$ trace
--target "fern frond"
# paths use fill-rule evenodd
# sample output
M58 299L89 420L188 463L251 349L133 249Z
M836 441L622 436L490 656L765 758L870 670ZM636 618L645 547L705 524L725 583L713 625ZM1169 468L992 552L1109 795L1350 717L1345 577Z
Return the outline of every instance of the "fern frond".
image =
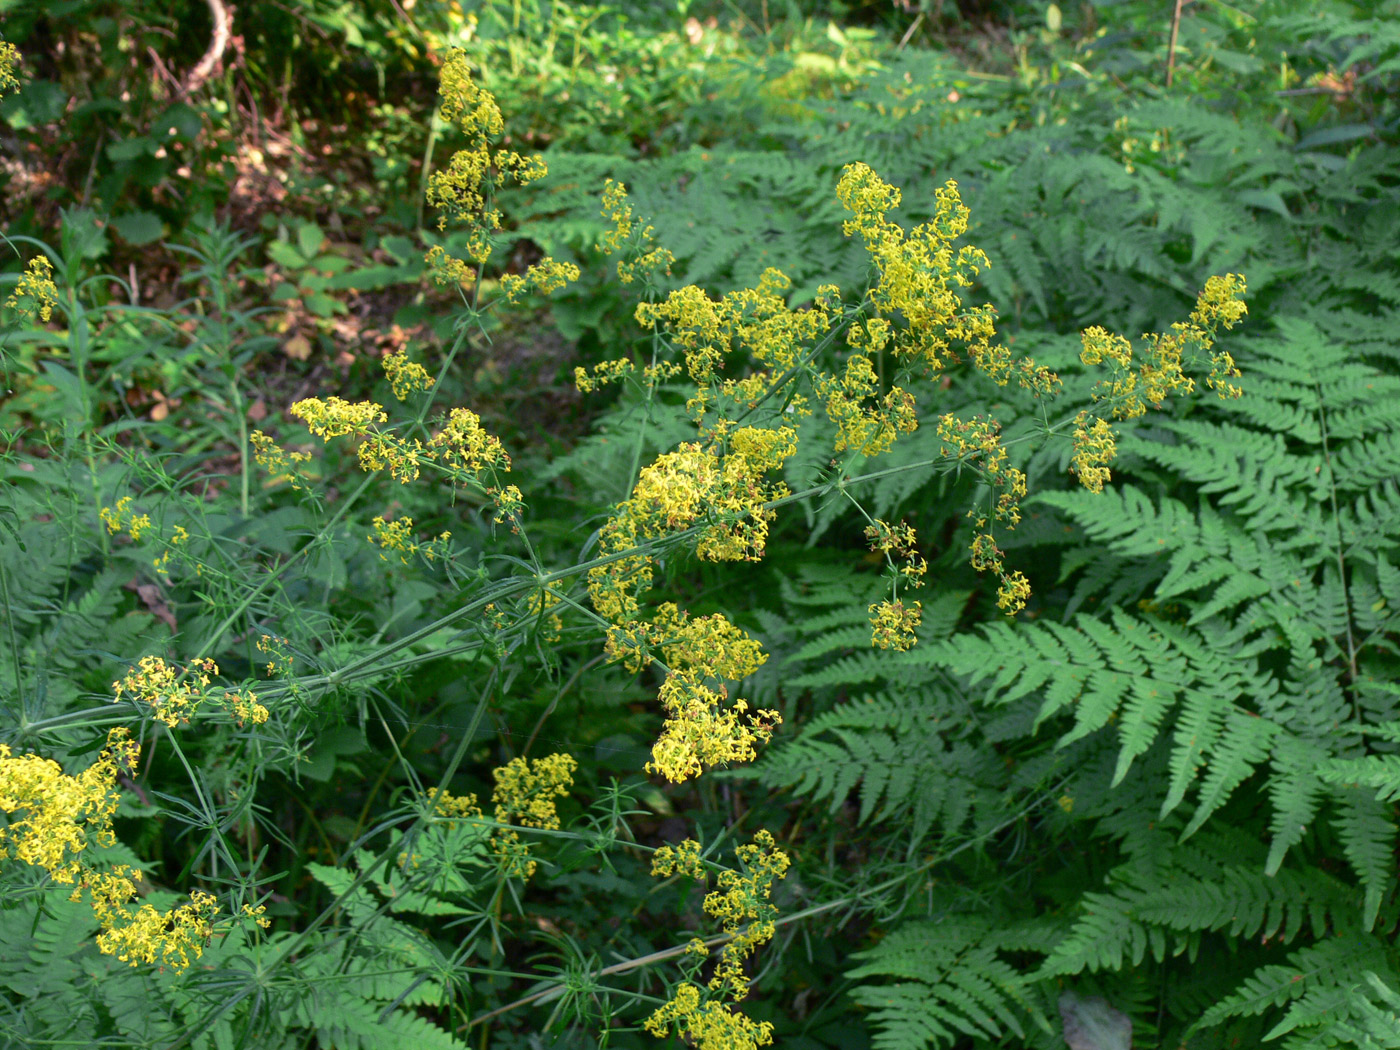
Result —
M1374 968L1375 961L1388 955L1384 946L1370 934L1355 934L1345 937L1331 937L1291 953L1286 964L1274 964L1261 967L1235 990L1206 1011L1196 1026L1197 1030L1215 1026L1232 1017L1258 1016L1273 1008L1291 1003L1316 988L1353 986L1361 980L1365 971Z
M950 1045L965 1037L998 1039L1010 1035L1025 1039L1024 1019L1034 1016L1026 991L1027 979L999 956L995 938L989 938L987 926L973 921L909 922L886 937L878 946L854 956L863 963L846 973L852 979L879 977L895 978L893 983L861 984L851 992L853 1000L870 1011L875 1031L871 1044L877 1050L919 1050ZM1038 1018L1042 1028L1048 1028L1043 1018Z
M1395 882L1395 866L1393 852L1397 828L1394 819L1393 807L1379 801L1369 792L1359 789L1340 789L1334 789L1334 797L1339 810L1333 822L1348 860L1365 890L1364 927L1370 931L1375 923L1382 899Z

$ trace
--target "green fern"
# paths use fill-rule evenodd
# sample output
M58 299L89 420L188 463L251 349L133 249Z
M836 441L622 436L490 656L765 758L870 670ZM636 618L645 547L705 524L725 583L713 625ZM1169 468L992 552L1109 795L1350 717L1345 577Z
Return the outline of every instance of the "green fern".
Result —
M913 1050L954 1045L967 1038L997 1039L1013 1036L1024 1040L1032 1025L1049 1032L1049 1024L1028 988L1025 976L998 955L1002 950L1017 947L1013 938L978 921L951 918L942 922L917 922L904 925L873 948L854 957L862 963L847 972L848 978L890 978L893 982L859 985L851 994L855 1002L869 1010L876 1030L871 1043L878 1050Z

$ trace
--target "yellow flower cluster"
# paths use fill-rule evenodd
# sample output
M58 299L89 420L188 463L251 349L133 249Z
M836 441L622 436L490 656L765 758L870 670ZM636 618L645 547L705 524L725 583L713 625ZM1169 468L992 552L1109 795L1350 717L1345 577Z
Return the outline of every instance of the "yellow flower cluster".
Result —
M871 616L873 647L908 651L916 642L915 630L921 621L921 603L915 601L906 603L898 598L898 588L901 583L913 587L923 586L928 562L917 554L917 538L913 527L904 522L894 525L877 518L864 531L872 551L884 554L892 580L892 599L872 604L867 608ZM903 564L896 564L895 556L902 560Z
M389 551L398 552L400 562L406 566L412 556L419 555L430 563L440 557L447 558L451 532L445 531L433 540L421 544L413 537L413 518L403 517L390 522L378 515L373 521L374 533L366 538L384 550L380 555L381 560L387 560Z
M581 366L575 368L575 384L580 393L589 393L602 388L610 383L619 381L635 372L635 365L630 359L621 358L601 362L593 366L591 371Z
M328 441L335 437L368 435L375 425L387 422L387 416L377 403L366 401L353 404L333 395L327 399L309 398L295 402L291 407L292 414L302 419L311 433Z
M177 525L173 531L166 548L160 555L153 559L153 566L159 575L169 575L169 564L173 555L183 550L189 538L188 530L183 525Z
M659 1038L666 1038L673 1022L682 1037L697 1050L752 1050L773 1044L773 1025L769 1022L755 1022L745 1014L732 1010L722 1002L713 1000L701 1002L701 990L693 984L685 983L678 987L672 999L653 1013L645 1023L646 1030Z
M904 522L894 525L877 518L863 531L872 551L901 557L905 564L899 568L899 574L913 586L920 586L927 571L927 562L917 554L917 536L913 527Z
M665 845L658 848L653 855L651 874L656 877L668 877L674 875L681 875L702 881L707 877L700 854L700 845L697 841L687 839L675 846Z
M626 185L609 177L604 184L601 213L614 227L603 235L599 250L610 255L623 249L632 237L634 229L633 210L627 199L627 190ZM646 228L654 233L654 228Z
M577 762L571 755L560 753L532 761L519 756L493 772L495 816L498 823L545 829L556 829L560 826L555 799L568 795ZM513 829L504 829L491 839L493 848L502 860L506 874L528 879L536 869L536 862L530 858L528 846Z
M938 435L944 442L940 452L960 463L971 462L995 496L990 511L993 523L1000 523L1013 530L1021 519L1020 502L1026 495L1026 479L1023 471L1007 465L1005 448L1000 444L999 425L991 419L960 420L950 414L939 418ZM991 571L999 577L998 606L1009 615L1020 612L1030 594L1029 583L1021 572L1006 572L1003 553L997 545L985 514L977 517L975 524L977 532L972 545L972 565L978 572Z
M441 461L474 474L486 471L508 472L511 468L511 460L498 438L486 432L480 425L480 416L468 409L455 407L450 413L442 430L429 441L429 447L437 451Z
M921 622L921 603L917 601L907 602L899 598L871 604L868 608L872 630L872 646L883 649L894 649L898 651L908 651L917 641L915 630Z
M624 251L625 257L619 260L617 268L620 282L629 284L640 278L644 284L650 284L662 274L670 275L674 256L671 250L654 245L654 227L648 224L638 228L634 222L631 204L627 200L626 185L610 178L604 184L601 215L614 225L604 234L598 250L609 255Z
M708 409L724 401L738 408L751 407L765 390L778 383L788 385L795 381L803 346L827 332L832 321L827 299L820 297L810 310L789 309L784 296L791 286L790 279L773 267L765 270L755 288L734 290L716 302L694 284L671 292L663 302L638 304L635 318L641 326L654 329L664 322L671 342L684 351L685 368L697 391L686 407L698 424L702 424ZM744 379L724 378L721 374L725 359L745 350L759 367ZM802 410L801 402L795 403L795 411Z
M14 291L5 302L5 307L28 317L36 316L45 323L51 320L53 308L58 304L57 288L52 279L52 264L46 256L39 255L31 259L26 269L18 278ZM4 87L3 49L11 45L0 44L0 88Z
M678 350L695 391L686 406L700 430L701 441L682 444L644 469L630 497L602 530L604 553L623 554L648 539L699 526L700 557L757 560L764 551L772 501L787 493L780 485L727 488L720 480L732 451L735 422L769 398L794 417L810 411L797 386L804 376L838 430L834 449L876 456L918 425L914 396L899 384L916 370L933 376L963 351L973 365L1000 386L1013 380L1037 397L1052 396L1062 385L1054 372L995 344L994 308L966 305L960 295L989 263L984 253L972 246L954 247L968 229L969 212L951 181L936 191L934 218L908 231L887 217L902 195L866 165L845 166L836 193L850 216L842 226L847 236L861 236L878 278L856 310L845 305L836 286L822 286L809 310L791 311L783 297L791 282L777 270L767 269L755 288L738 290L716 301L695 285L671 291L662 302L643 302L635 312L639 325L664 332L666 344ZM1193 389L1181 366L1187 351L1211 349L1218 328L1229 328L1244 315L1242 276L1211 277L1188 323L1149 340L1147 361L1135 370L1129 342L1098 327L1084 332L1085 363L1109 363L1111 374L1095 394L1118 418L1131 418L1174 392ZM1009 464L994 421L961 421L945 415L938 425L944 454L975 471L992 492L992 501L977 517L971 560L976 569L998 574L998 606L1010 614L1023 608L1031 590L1024 574L1008 571L992 530L1017 526L1026 489L1026 475ZM596 609L626 635L637 635L638 595L652 583L650 559L639 554L591 571L589 589ZM895 570L895 594L870 607L873 645L908 648L921 617L920 603L899 600L897 583L916 584L927 567L914 557ZM1074 469L1088 487L1101 491L1114 451L1112 430L1086 413L1076 420ZM613 225L600 247L614 253L638 238L637 225L622 183L606 183L601 212ZM830 373L815 366L813 344L844 323L847 353L843 366ZM636 372L633 362L619 360L576 371L576 384L584 393ZM1240 375L1228 353L1214 353L1209 384L1224 395L1239 396L1229 380ZM724 374L728 362L742 353L753 365L742 378ZM893 382L885 381L885 354L901 363ZM686 711L695 705L696 683L684 683ZM734 435L783 432L750 425Z
M286 638L262 634L255 644L258 652L266 654L269 658L265 666L266 674L270 677L281 675L290 676L293 671L293 657L289 650L290 643Z
M1145 334L1146 348L1139 363L1129 340L1094 326L1082 332L1081 361L1088 365L1108 364L1110 375L1095 386L1092 397L1105 405L1111 419L1130 420L1144 415L1149 404L1157 408L1173 393L1188 393L1195 389L1194 380L1184 374L1182 360L1211 350L1211 370L1205 381L1222 398L1240 398L1242 390L1229 381L1242 375L1229 352L1213 349L1219 328L1230 329L1247 314L1245 278L1237 274L1209 277L1187 322L1174 323L1170 333ZM1116 455L1116 439L1109 421L1080 411L1074 422L1072 470L1088 490L1099 493L1111 476L1107 466Z
M918 424L913 395L894 383L885 390L877 360L887 349L934 372L951 355L950 341L963 341L978 364L1001 383L1012 374L1008 355L991 347L994 314L990 307L965 309L955 288L968 286L987 260L976 248L952 249L952 242L966 231L967 213L951 183L939 191L936 218L908 235L884 216L900 195L862 164L844 171L837 194L852 215L844 231L862 235L881 275L867 302L876 315L855 321L847 328L848 359L838 375L818 370L808 347L829 332L843 308L837 287L823 286L810 309L794 311L785 302L790 280L776 269L766 269L756 287L734 291L715 301L695 285L677 289L660 302L639 304L635 317L642 327L665 330L667 341L679 351L695 391L686 404L703 437L663 454L642 470L630 496L601 530L601 550L608 555L629 552L645 541L697 528L696 554L706 560L760 560L774 513L767 504L788 494L786 486L763 479L796 451L796 435L790 426L736 428L733 418L776 394L792 416L809 411L795 385L804 374L839 430L835 449L877 455ZM680 781L717 762L752 757L755 743L770 739L777 716L750 713L743 699L727 705L728 692L722 681L687 669L669 667L660 694L667 719L648 768ZM640 620L640 595L652 582L651 560L641 553L589 571L592 604L611 624L609 654L638 665L637 650L656 643L656 626ZM897 600L871 606L873 644L906 648L920 617L919 603L901 602ZM604 188L602 214L614 224L601 247L616 252L639 235L624 186L611 180ZM1024 476L1003 464L1005 452L982 467L1011 494L999 504L998 517L1018 515L1012 501L1024 493ZM577 386L585 393L636 370L631 362L622 360L576 371ZM1050 393L1058 379L1028 361L1021 364L1020 383L1038 393ZM903 568L892 568L896 581L916 586L927 567L910 548ZM727 361L744 353L754 368L743 378L725 375Z
M1231 328L1248 313L1242 298L1246 292L1245 279L1238 274L1209 277L1188 321L1175 323L1170 334L1148 334L1144 360L1134 369L1134 351L1128 340L1096 326L1083 331L1081 361L1092 366L1108 361L1111 375L1095 387L1094 400L1106 402L1113 419L1134 419L1144 414L1148 404L1157 407L1174 392L1190 393L1194 388L1194 381L1182 372L1183 357L1212 350L1219 327ZM1241 390L1228 381L1241 375L1229 353L1219 350L1211 354L1212 369L1206 383L1222 397L1241 397Z
M271 920L265 917L266 909L266 905L258 905L244 904L241 910L243 916L254 921L256 925L263 929L268 929L271 925Z
M337 397L304 399L291 405L290 413L302 419L312 433L327 440L348 435L361 441L356 453L365 472L387 470L396 480L406 484L419 478L423 464L436 465L452 482L475 485L497 504L497 523L520 514L524 500L517 486L497 484L497 473L509 472L512 461L499 440L482 429L479 415L465 408L452 409L440 431L425 444L417 438L407 441L378 427L388 419L379 404L372 402L349 403Z
M711 1050L739 1050L771 1044L773 1027L768 1022L758 1023L729 1008L725 1000L736 1004L748 996L750 981L743 964L756 949L774 936L777 909L769 900L774 881L784 876L791 861L776 845L770 832L761 829L750 844L738 848L737 853L744 871L723 870L718 879L718 889L705 897L704 911L719 921L728 939L707 986L711 997L702 998L702 988L688 981L679 986L670 1001L654 1012L644 1025L655 1036L664 1038L674 1023L679 1034L693 1045ZM689 839L675 847L661 847L653 857L652 874L658 876L682 874L699 879L705 878L697 843ZM703 942L696 940L689 949L704 954Z
M641 471L630 499L619 505L600 533L601 548L607 555L634 549L641 541L702 525L697 545L701 557L710 560L758 560L762 557L773 512L764 507L766 501L787 493L786 485L764 481L763 474L792 453L791 431L782 447L773 446L767 455L750 456L734 445L728 457L695 443L684 443L675 451L664 454ZM651 560L638 555L589 570L589 593L596 610L616 625L630 624L639 613L638 595L651 585Z
M1233 378L1240 378L1241 374L1230 353L1212 348L1218 328L1230 329L1247 315L1247 305L1242 301L1247 291L1245 276L1237 274L1209 277L1189 321L1196 331L1191 334L1199 343L1202 350L1212 350L1212 367L1207 383L1222 399L1242 397L1242 390L1228 381Z
M266 707L257 701L256 695L250 690L229 690L224 694L223 703L233 715L237 723L241 727L248 723L257 724L264 724L270 715Z
M635 555L589 570L589 593L594 608L610 622L608 652L638 670L652 660L647 647L661 647L668 670L659 695L666 719L647 768L677 783L699 774L707 766L754 758L755 744L768 741L779 719L773 711L750 712L742 698L729 703L724 679L738 680L752 673L765 659L759 645L720 615L691 620L673 605L663 605L649 624L640 617L640 595L652 581L652 559ZM763 504L788 492L785 485L765 481L764 474L778 467L795 451L795 433L787 426L776 430L741 428L728 435L726 450L687 442L643 469L630 499L618 506L599 534L603 553L620 553L635 549L641 542L699 526L696 554L707 561L761 559L773 513Z
M55 883L75 886L70 901L79 902L86 890L101 929L96 942L100 950L133 964L159 962L182 972L200 954L211 931L208 919L217 909L214 897L197 890L189 903L162 914L148 904L133 912L128 906L137 893L135 884L143 875L124 865L100 873L87 865L81 855L89 845L109 846L116 840L110 824L119 800L115 784L118 773L135 771L140 749L123 727L109 731L107 744L95 763L76 775L65 775L57 763L34 755L14 756L9 747L0 743L0 808L7 816L7 826L0 828L0 856L44 868Z
M896 357L922 364L927 375L936 375L948 361L958 359L951 343L963 343L974 365L1002 386L1016 373L1021 385L1039 395L1052 393L1059 381L1055 375L1026 358L1013 368L1008 350L993 346L995 311L991 305L965 307L956 289L970 287L981 269L990 265L987 255L974 246L963 246L955 252L952 244L968 230L969 210L961 202L955 181L950 180L935 192L935 217L908 232L886 215L900 204L902 194L863 163L847 164L838 183L837 196L852 216L842 224L846 236L860 235L880 276L869 297L880 319L902 319L903 324L888 330L889 342Z
M624 660L634 672L653 662L653 651L659 650L667 671L657 696L666 718L646 769L677 783L701 773L707 767L754 759L757 745L768 741L780 720L776 712L761 710L749 714L748 702L739 697L730 702L726 680L740 680L755 672L768 659L760 644L720 614L692 618L671 602L660 605L652 622L636 621L610 630L606 650L613 659Z
M252 692L225 688L215 693L211 677L220 673L214 660L198 658L183 672L156 656L145 656L122 680L112 682L115 703L125 696L137 703L148 705L157 720L172 728L180 724L189 724L192 715L205 701L217 701L234 715L240 726L247 722L260 725L268 720L269 713Z
M139 541L144 532L151 527L151 518L145 514L133 514L130 510L132 497L126 496L119 499L115 507L105 507L100 510L99 514L109 533L114 534L126 531L133 541Z
M271 477L271 483L287 482L295 489L303 488L300 479L299 469L310 461L311 457L307 452L288 452L274 442L270 436L258 429L249 434L249 441L254 450L254 461L266 470Z
M15 46L11 43L0 41L0 96L19 87L19 81L15 74L15 69L21 59Z
M437 815L451 820L480 818L483 816L476 795L455 796L445 790L439 792L434 799L434 810Z
M727 870L719 875L717 890L707 895L704 902L704 911L721 921L722 929L732 937L722 951L720 963L710 981L711 990L726 990L737 1001L747 996L749 982L742 965L758 946L772 939L777 908L769 900L774 880L783 878L791 862L785 852L777 848L770 832L760 829L751 844L740 846L736 851L744 869L743 873Z
M1096 419L1090 424L1091 417L1087 411L1080 411L1075 418L1071 471L1078 476L1084 487L1093 493L1100 493L1112 475L1107 465L1116 457L1116 442L1111 426L1106 420Z
M888 343L889 325L881 319L871 319L864 324L854 322L847 333L848 342L855 351L847 360L844 373L839 377L823 372L814 374L814 389L825 405L828 415L839 429L833 450L838 453L848 448L873 457L887 450L901 433L911 433L918 426L915 399L897 384L881 395L879 377L872 358Z
M405 401L413 392L429 390L436 382L421 364L409 360L405 351L401 349L385 356L382 362L383 369L390 382L396 400Z
M163 913L146 903L133 912L119 893L101 894L94 892L93 907L104 929L95 940L99 950L132 965L157 963L183 973L194 959L198 959L213 932L212 919L218 910L217 898L206 892L197 890L192 893L190 902Z
M502 135L505 123L494 97L473 81L466 52L453 48L444 63L439 82L440 118L457 126L468 141L467 147L454 153L446 167L430 175L426 195L428 202L442 210L438 228L445 229L448 216L463 222L468 231L467 258L482 267L492 253L492 236L501 229L501 214L494 202L496 189L509 183L525 186L547 175L547 166L540 155L524 156L506 149L492 150L492 141ZM514 303L530 287L547 294L578 278L578 267L546 257L527 269L526 275L505 275L500 284L507 300ZM456 259L440 246L431 249L426 258L439 284L461 284L476 277L464 261Z
M941 453L962 463L966 461L975 462L983 479L997 494L992 511L995 520L1013 528L1021 519L1019 504L1026 494L1026 478L1023 472L1007 465L1007 454L1000 442L999 425L994 419L975 417L971 420L961 420L950 413L939 418L938 434L944 443Z
M528 266L525 275L505 274L500 279L500 285L508 303L518 303L525 293L532 290L547 295L580 278L580 270L575 263L560 263L547 256L536 264Z
M476 279L476 271L465 262L452 256L441 246L432 246L425 257L431 278L439 287L458 287L469 284Z
M46 869L56 883L72 884L83 867L78 855L92 842L103 847L116 841L110 826L118 801L114 783L118 773L134 770L140 750L124 728L110 730L106 746L94 764L76 776L65 776L57 762L30 754L15 757L8 746L0 743L0 809L8 815L8 825L0 828L0 855ZM17 818L18 810L26 815Z
M1013 615L1023 609L1031 593L1028 579L1020 572L1005 573L1004 553L997 545L993 536L986 532L979 532L974 537L971 547L971 563L978 572L993 571L998 575L1000 582L998 590L998 607L1009 615ZM979 529L985 526L985 519L978 518L977 525Z

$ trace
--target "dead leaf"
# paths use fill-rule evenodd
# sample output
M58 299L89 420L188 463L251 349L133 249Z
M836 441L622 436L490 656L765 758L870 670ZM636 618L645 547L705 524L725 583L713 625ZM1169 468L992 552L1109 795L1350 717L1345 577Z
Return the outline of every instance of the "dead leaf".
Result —
M309 340L302 334L298 332L286 341L282 348L285 355L295 360L304 361L310 357L312 348Z
M136 593L151 614L158 618L168 626L172 633L179 633L176 618L163 600L160 590L155 584L138 584L135 588Z
M168 418L172 410L180 406L181 402L179 398L169 399L162 391L154 391L151 395L156 402L150 411L149 416L151 420L158 422Z
M247 417L250 422L259 423L267 417L268 413L266 402L262 399L258 399L249 406L247 413Z

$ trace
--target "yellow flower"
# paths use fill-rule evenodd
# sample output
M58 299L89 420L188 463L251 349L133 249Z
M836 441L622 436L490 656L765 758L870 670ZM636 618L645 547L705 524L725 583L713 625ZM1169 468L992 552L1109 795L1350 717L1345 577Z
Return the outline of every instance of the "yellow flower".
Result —
M104 507L98 512L109 533L116 534L126 529L133 541L139 541L144 532L152 526L150 516L143 514L138 515L129 513L132 497L128 496L119 499L114 508Z
M922 363L930 376L941 370L946 359L956 359L950 342L964 342L975 363L997 382L1004 383L1009 373L1009 355L993 348L995 310L989 305L965 307L955 289L969 287L990 261L980 249L967 245L954 252L952 245L968 228L969 211L962 203L952 180L935 192L935 218L908 232L885 216L900 204L901 194L862 162L845 166L837 187L837 197L853 217L842 224L846 236L860 235L880 276L869 297L881 318L903 318L891 341L895 356ZM1022 386L1048 381L1035 371L1023 372Z
M0 743L0 809L8 815L8 825L0 828L0 857L16 859L48 871L55 882L71 885L82 867L79 857L90 842L108 846L115 840L110 824L117 807L118 795L114 783L119 772L133 772L140 751L123 727L109 731L107 744L96 762L80 774L68 777L54 761L30 754L15 757L8 746Z
M265 433L256 429L249 436L249 441L254 450L254 460L269 473L272 483L288 482L294 490L303 488L300 479L299 469L309 462L311 458L310 454L305 452L296 452L288 453Z
M1111 473L1107 466L1116 456L1116 443L1110 423L1102 419L1096 419L1091 426L1088 421L1090 417L1087 411L1082 411L1076 416L1073 440L1073 455L1071 469L1080 479L1082 485L1091 492L1102 493L1103 485L1111 479Z
M425 254L425 261L429 268L430 275L434 283L442 287L455 287L471 284L476 278L476 271L470 268L466 262L453 256L440 246L434 246Z
M560 826L554 799L568 795L577 762L571 755L559 753L532 761L519 756L493 772L495 816L498 823L545 829L556 829ZM536 862L530 859L528 846L513 829L504 829L491 839L493 847L502 860L506 874L529 878L536 869Z
M52 279L52 264L46 256L40 255L30 260L25 272L21 274L11 295L6 301L6 307L28 315L36 314L44 322L51 321L53 308L58 304L57 288ZM12 45L0 44L0 90L5 85L4 49L8 47L13 52Z
M477 797L474 793L463 796L455 796L445 790L438 792L434 799L434 811L436 815L448 818L479 818L483 815L478 803Z
M916 638L914 631L921 622L921 602L907 603L898 600L893 602L885 601L869 605L870 620L872 627L872 645L879 648L906 651L915 644Z
M440 117L446 122L455 124L470 139L495 137L501 134L504 126L502 116L493 96L474 83L471 76L469 59L464 50L452 49L444 62L439 79Z
M1002 575L998 593L998 607L1008 615L1013 615L1023 609L1031 592L1028 580L1021 572L1017 571L1007 575Z
M19 53L13 44L6 42L0 42L0 97L3 97L4 93L19 88L19 81L14 71L20 60Z
M491 141L503 134L504 121L493 95L473 82L468 58L461 49L451 50L440 73L440 117L458 127L468 140L468 147L454 153L445 169L431 173L426 194L427 201L443 210L438 226L444 229L449 216L462 220L468 229L467 258L483 266L492 254L491 235L501 227L501 214L491 202L496 186L504 181L525 185L547 175L547 166L540 155L524 156L509 150L491 151ZM453 259L444 272L448 276L465 274L465 265L455 266ZM430 251L429 262L435 261Z
M89 843L108 847L116 840L110 823L118 805L117 774L134 772L140 750L124 727L110 730L106 746L95 763L76 775L65 775L57 763L34 755L14 756L9 747L0 743L0 807L8 816L7 826L0 828L0 857L15 859L45 869L54 882L76 886L70 900L79 901L86 890L102 931L97 938L98 949L133 964L159 962L182 972L201 952L211 929L207 918L218 908L213 897L197 890L190 903L163 914L146 904L133 913L129 907L142 873L121 865L107 873L88 868L82 856Z
M599 389L612 382L618 381L635 372L635 365L631 360L623 358L601 362L593 366L592 372L580 366L575 369L575 384L580 393L589 393Z
M759 830L752 843L737 848L743 872L727 870L719 875L718 889L705 897L704 911L718 920L728 938L707 988L714 997L702 1001L703 989L688 981L678 986L671 1000L652 1013L643 1026L652 1034L663 1039L674 1024L681 1037L703 1050L744 1050L772 1043L772 1025L755 1022L724 1004L725 998L737 1003L747 997L750 983L743 964L756 949L774 936L777 908L769 901L774 881L784 876L791 862L767 830ZM664 876L677 873L703 878L698 843L688 839L675 847L663 846L653 858L653 874ZM704 943L695 939L687 947L687 954L706 955Z
M367 538L385 551L398 551L401 564L408 564L411 556L420 555L430 563L437 558L446 556L451 533L443 532L434 540L421 544L414 538L412 518L405 517L389 522L381 516L376 516L372 524L375 532ZM387 560L387 554L380 553L381 560Z
M427 372L422 365L408 360L406 352L401 350L388 354L382 361L382 367L391 384L394 395L399 401L404 401L414 391L426 391L434 385L435 381Z
M385 423L387 418L380 405L369 401L354 403L333 396L327 399L309 398L294 402L290 409L291 413L304 421L311 432L327 441L332 438L353 435L362 437L371 434L375 425Z
M599 250L607 254L620 250L633 232L632 207L627 201L627 188L624 184L609 177L605 182L602 200L602 216L613 223L613 228L603 235Z
M171 728L190 722L192 716L205 701L215 701L232 713L240 725L249 721L259 725L268 719L268 711L258 701L254 692L214 687L211 678L220 673L216 663L208 659L195 659L183 673L159 657L151 655L142 658L137 666L131 668L123 679L112 682L115 703L127 695L132 701L148 705L156 719Z
M191 902L163 913L148 905L143 905L133 913L124 904L115 906L103 922L107 927L96 939L100 950L132 965L158 963L180 972L187 969L192 959L198 959L213 932L211 920L218 909L216 898L207 892L196 890L191 896Z
M262 929L270 928L271 922L265 915L266 909L265 905L260 905L254 906L250 904L244 904L242 910L243 917L251 919Z
M1094 387L1093 398L1109 402L1112 418L1131 419L1145 414L1147 402L1158 407L1172 392L1191 393L1195 382L1184 374L1183 361L1205 351L1212 351L1218 328L1230 329L1248 313L1242 298L1246 290L1245 279L1239 274L1209 277L1187 322L1173 323L1170 334L1148 334L1144 359L1134 368L1134 352L1127 339L1094 326L1082 332L1083 348L1080 360L1091 365L1108 362L1110 375ZM1206 386L1216 390L1221 398L1241 396L1241 389L1228 381L1241 375L1229 352L1213 351Z
M1211 331L1219 323L1229 330L1248 313L1247 306L1242 300L1247 291L1245 276L1238 274L1228 274L1224 276L1215 275L1208 278L1205 286L1198 298L1196 307L1190 318L1192 324Z
M401 483L406 484L420 477L420 464L425 456L422 443L416 438L409 442L385 432L374 432L366 434L356 452L362 469L367 472L386 470Z
M443 429L427 443L429 447L437 452L441 461L474 473L489 469L509 470L512 462L499 440L480 427L480 416L466 408L456 408L451 411Z
M776 711L760 710L749 714L746 701L736 700L726 709L723 705L726 695L724 691L703 685L691 672L677 672L666 675L657 696L667 716L646 768L647 772L659 773L675 784L700 774L705 768L752 760L757 754L756 745L768 742L781 719Z
M259 726L267 721L270 713L266 707L257 701L256 696L250 691L229 691L225 696L224 701L241 727L248 722Z
M701 880L706 877L700 855L700 844L694 840L684 840L675 846L666 845L661 847L653 854L651 874L656 877L666 877L677 874Z
M771 1045L773 1041L773 1025L768 1022L757 1022L717 1001L700 1002L700 989L693 984L685 983L678 987L672 1000L656 1010L644 1023L646 1030L659 1038L665 1038L673 1022L681 1037L698 1050L754 1050L758 1047Z
M572 281L578 281L580 274L579 268L574 263L560 263L547 256L538 263L528 267L525 275L508 274L501 277L500 284L508 302L517 303L524 293L532 289L544 294L550 294Z
M288 639L264 634L259 636L255 646L258 652L267 654L270 658L264 667L268 676L283 675L291 675L293 668L293 657L288 650L290 644Z
M609 255L626 250L629 257L618 261L618 275L622 283L628 284L640 278L644 283L648 283L662 273L669 275L675 258L670 250L654 246L654 228L649 225L636 229L625 185L610 178L604 184L601 215L614 225L604 234L597 250Z

